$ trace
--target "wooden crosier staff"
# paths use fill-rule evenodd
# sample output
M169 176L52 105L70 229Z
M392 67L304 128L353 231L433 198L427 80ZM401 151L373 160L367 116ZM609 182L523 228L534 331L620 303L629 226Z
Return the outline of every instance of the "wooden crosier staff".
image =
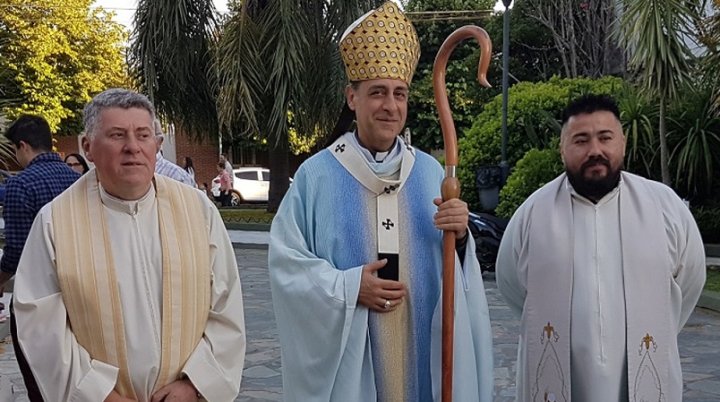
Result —
M441 186L442 201L460 197L460 183L456 176L456 169L458 157L456 132L447 95L445 80L447 62L451 53L459 43L465 39L474 37L480 45L481 51L478 73L478 79L481 85L491 87L486 78L487 70L490 62L491 48L491 41L486 31L479 27L472 25L460 27L455 31L444 41L435 59L433 70L433 82L435 101L438 108L439 119L443 135L445 151L445 177ZM444 231L443 236L442 336L442 402L452 402L454 321L454 297L456 236L454 231Z

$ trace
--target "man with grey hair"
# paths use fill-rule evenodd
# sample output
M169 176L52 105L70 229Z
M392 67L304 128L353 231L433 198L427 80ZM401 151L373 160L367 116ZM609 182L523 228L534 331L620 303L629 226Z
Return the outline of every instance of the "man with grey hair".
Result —
M197 189L197 185L194 179L189 173L179 166L164 158L161 150L156 153L156 160L155 173L165 176ZM159 120L155 119L154 123L155 133L159 140L161 145L164 140L164 136L161 124Z
M233 401L239 391L245 351L245 334L241 288L233 249L217 209L198 191L153 173L160 143L153 126L155 111L147 97L125 89L110 89L96 96L85 108L86 136L81 144L89 160L97 166L39 212L28 237L28 248L34 252L22 254L16 285L16 307L20 347L26 354L45 401L195 401L201 398L210 401Z

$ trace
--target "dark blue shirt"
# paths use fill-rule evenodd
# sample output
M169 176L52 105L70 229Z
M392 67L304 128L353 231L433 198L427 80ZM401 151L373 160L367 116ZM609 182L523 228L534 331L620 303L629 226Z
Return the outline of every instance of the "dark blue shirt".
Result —
M40 209L66 189L79 178L80 174L68 167L56 153L48 152L36 156L21 173L7 180L3 213L6 242L0 262L0 271L13 274L16 272L20 257L28 235L34 220Z

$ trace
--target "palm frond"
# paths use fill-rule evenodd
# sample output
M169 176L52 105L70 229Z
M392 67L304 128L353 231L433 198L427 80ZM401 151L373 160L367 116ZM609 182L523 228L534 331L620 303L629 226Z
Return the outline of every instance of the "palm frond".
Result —
M238 135L250 135L260 132L259 124L256 117L256 111L262 102L263 89L262 80L262 64L259 47L259 29L252 19L246 3L241 11L232 15L225 25L217 47L214 68L218 75L216 90L218 94L217 103L219 121L225 132L230 132L235 129Z
M716 164L720 162L720 117L711 113L712 103L712 94L716 92L715 88L706 86L706 82L696 82L688 99L676 107L683 111L681 115L672 121L671 133L680 138L671 155L671 161L676 165L676 182L684 184L685 189L690 193L709 192L713 185L713 174Z
M269 111L266 122L266 128L269 133L274 133L275 145L280 141L287 141L287 114L290 107L292 96L297 93L300 86L301 74L305 67L304 62L309 43L307 39L307 29L309 22L306 12L297 13L298 3L290 1L270 1L259 23L262 27L262 41L265 45L261 52L263 59L268 61L268 70L266 92L274 95L269 105Z
M697 14L695 8L689 2L682 0L633 0L626 3L618 26L617 37L630 53L629 64L636 71L642 72L639 76L641 83L645 89L657 94L663 99L676 99L682 86L690 80L693 55L685 42L684 32L690 31Z
M190 135L199 137L218 132L217 114L213 81L216 77L212 70L212 51L213 35L216 30L216 20L214 6L212 0L140 0L135 17L135 26L129 54L129 62L142 91L146 93L155 104L158 111L177 123Z

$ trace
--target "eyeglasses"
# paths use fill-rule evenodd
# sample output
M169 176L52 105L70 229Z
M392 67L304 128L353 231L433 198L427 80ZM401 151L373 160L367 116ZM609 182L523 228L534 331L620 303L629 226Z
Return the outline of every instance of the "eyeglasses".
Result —
M69 163L65 163L70 167L79 166L82 166L82 164L78 162L73 163L67 162Z

